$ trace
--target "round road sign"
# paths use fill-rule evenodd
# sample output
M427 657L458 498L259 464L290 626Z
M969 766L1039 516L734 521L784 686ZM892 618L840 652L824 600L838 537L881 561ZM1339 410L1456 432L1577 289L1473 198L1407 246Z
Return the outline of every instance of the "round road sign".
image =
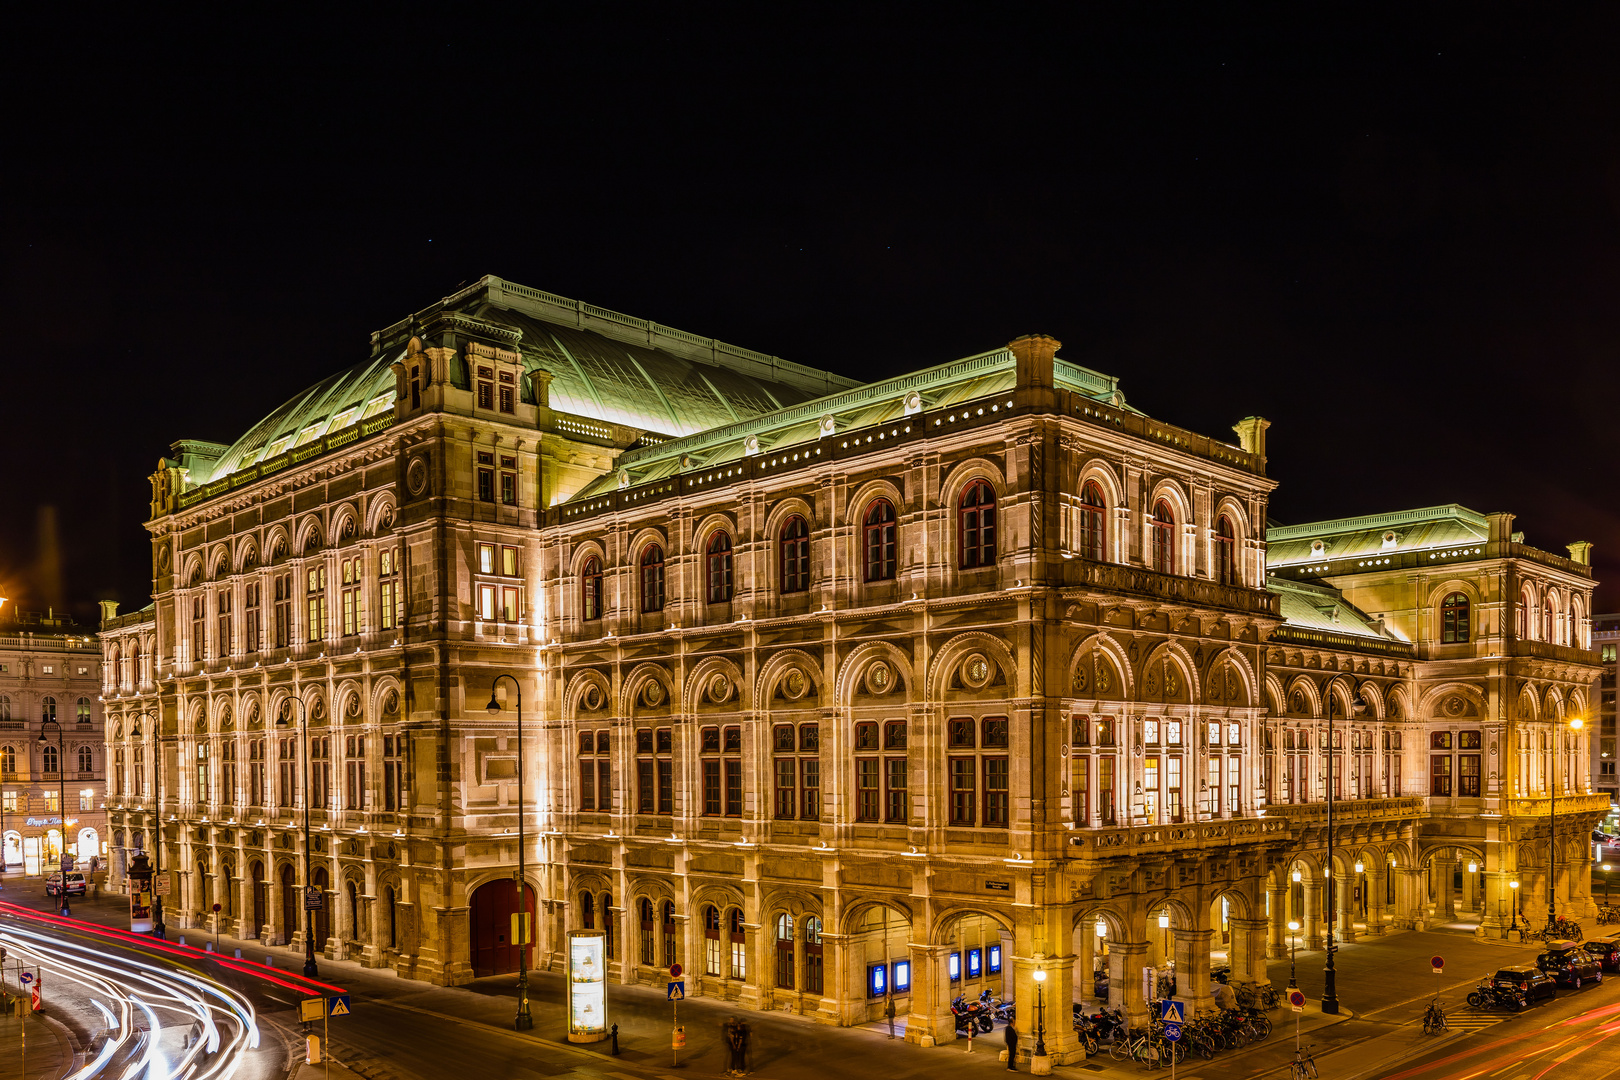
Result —
M1437 971L1443 969L1444 961L1442 957L1438 955L1431 957L1431 966Z
M669 972L671 978L675 979L679 978L683 970L681 965L677 963L670 965Z
M1289 992L1288 999L1291 1005L1302 1007L1305 1003L1305 997L1302 991L1296 989Z
M32 982L34 978L32 973L25 971L20 974L21 982L26 985Z
M213 912L217 914L222 910L222 905L219 903L213 903L212 908Z

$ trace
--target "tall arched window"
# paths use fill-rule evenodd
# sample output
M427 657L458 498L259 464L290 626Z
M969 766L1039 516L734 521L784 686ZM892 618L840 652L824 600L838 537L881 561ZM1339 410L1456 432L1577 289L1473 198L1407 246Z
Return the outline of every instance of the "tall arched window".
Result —
M707 546L706 558L708 602L712 604L729 603L732 598L734 589L732 540L727 532L717 531L711 537Z
M594 897L589 891L585 891L580 894L582 929L595 929Z
M675 907L672 901L665 901L662 907L663 962L666 967L674 965L680 962L677 946L677 925L675 917Z
M1079 510L1079 550L1082 557L1095 561L1106 560L1106 506L1102 490L1095 481L1086 481L1081 490Z
M1175 550L1174 533L1176 522L1170 506L1166 500L1160 499L1155 504L1151 523L1151 565L1154 570L1168 574L1175 572Z
M823 994L823 968L821 922L816 916L808 916L804 921L803 928L804 954L804 991L813 994Z
M58 773L58 750L56 746L47 744L42 749L42 772L50 774Z
M77 751L78 765L78 773L83 774L89 774L94 772L92 747L86 746L80 746Z
M581 573L582 618L588 621L600 619L602 615L602 572L600 559L593 555L585 561Z
M809 533L804 517L795 515L783 525L780 543L780 592L793 593L807 590L809 585L810 556Z
M994 565L996 558L996 515L995 494L989 483L983 480L976 480L967 486L960 497L958 529L960 569L970 569Z
M705 974L718 977L724 975L723 960L724 955L720 937L720 912L714 905L708 905L703 910L703 922L705 942Z
M610 892L603 892L600 897L599 909L602 923L605 955L610 959L616 958L615 921L613 917L612 896Z
M896 573L896 513L892 504L886 499L878 499L870 505L864 517L863 538L865 581L872 582L894 579Z
M1469 641L1470 627L1470 604L1466 596L1458 591L1445 597L1441 607L1441 643L1464 643Z
M1235 544L1235 530L1229 517L1223 514L1219 517L1214 539L1215 580L1224 585L1239 585L1238 577Z
M776 925L776 988L791 990L795 987L793 921L791 914L784 913L779 916Z
M640 559L641 579L641 612L660 612L665 607L665 559L662 547L657 544L650 544L644 550Z
M15 749L11 746L0 747L0 773L13 774L17 771Z
M747 979L746 942L743 914L742 909L733 907L728 912L728 927L730 966L730 978L742 980Z
M0 720L11 720L11 701L8 695L0 695Z
M1550 643L1554 641L1555 609L1553 599L1549 596L1543 603L1543 614L1541 640Z
M91 704L89 699L82 697L78 699L76 706L76 721L82 724L91 722Z
M1523 589L1521 593L1516 612L1516 630L1518 638L1522 640L1531 639L1533 626L1532 615L1534 608L1533 600L1528 589Z
M650 899L644 898L640 904L641 937L640 946L640 963L650 965L654 963L655 953L654 941L655 935L655 914L653 905Z

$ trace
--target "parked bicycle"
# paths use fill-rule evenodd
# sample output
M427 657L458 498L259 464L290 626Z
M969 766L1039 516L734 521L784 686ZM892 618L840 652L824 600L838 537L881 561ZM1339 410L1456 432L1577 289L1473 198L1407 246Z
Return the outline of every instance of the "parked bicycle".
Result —
M1423 1018L1423 1029L1425 1034L1438 1034L1447 1030L1448 1026L1443 1008L1437 996L1426 1009Z
M1620 906L1604 904L1599 906L1597 920L1600 925L1616 923L1620 923Z
M1318 1075L1313 1056L1310 1052L1314 1045L1303 1048L1298 1048L1290 1067L1290 1080L1315 1080Z

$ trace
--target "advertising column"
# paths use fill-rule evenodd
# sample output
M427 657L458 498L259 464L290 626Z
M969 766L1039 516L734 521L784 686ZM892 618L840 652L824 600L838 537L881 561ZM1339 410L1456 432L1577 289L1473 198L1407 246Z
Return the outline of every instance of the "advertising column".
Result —
M569 934L568 1030L567 1041L575 1043L599 1042L607 1037L608 1031L605 1002L606 972L604 935L597 931L576 931Z

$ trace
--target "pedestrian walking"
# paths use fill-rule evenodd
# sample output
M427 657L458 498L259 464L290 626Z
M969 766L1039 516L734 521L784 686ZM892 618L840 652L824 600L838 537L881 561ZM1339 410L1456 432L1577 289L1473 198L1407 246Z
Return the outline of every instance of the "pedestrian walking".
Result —
M1005 1036L1007 1051L1007 1067L1009 1071L1016 1071L1015 1065L1018 1040L1018 1034L1013 1024L1009 1023L1005 1028Z
M744 1040L742 1025L736 1016L727 1018L723 1025L723 1043L728 1054L727 1075L736 1076L743 1076L744 1064L743 1052Z

